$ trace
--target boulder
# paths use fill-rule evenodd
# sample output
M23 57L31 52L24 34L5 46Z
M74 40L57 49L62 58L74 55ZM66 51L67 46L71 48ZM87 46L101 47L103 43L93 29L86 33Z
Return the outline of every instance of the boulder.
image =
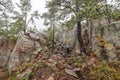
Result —
M0 67L5 67L7 64L9 60L11 52L13 49L15 43L11 40L10 39L6 40L6 38L2 38L1 40L0 38Z
M18 65L19 64L19 60L18 53L15 51L17 51L17 47L18 47L20 41L18 37L18 39L17 42L10 56L10 58L8 64L8 69L9 73L11 73L13 68L14 67Z
M0 67L5 67L7 64L9 59L10 53L9 49L8 51L7 51L0 50Z
M28 36L23 35L19 37L15 46L10 56L10 61L9 59L8 68L10 74L12 70L15 66L19 65L24 62L28 62L30 59L30 57L32 53L31 53L34 49L34 42L31 40L30 40Z
M19 43L17 47L17 51L20 53L28 53L34 50L34 41L30 40L27 36L21 36L19 39Z

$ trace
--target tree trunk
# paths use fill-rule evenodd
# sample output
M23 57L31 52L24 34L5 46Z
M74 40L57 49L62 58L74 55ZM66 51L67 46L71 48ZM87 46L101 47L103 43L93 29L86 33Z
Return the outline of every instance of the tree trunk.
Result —
M103 38L104 34L104 28L105 27L101 27L102 25L101 24L101 17L99 20L99 28L100 26L101 28L100 29L100 36L102 36Z
M84 44L82 37L82 32L81 25L81 21L79 19L77 22L77 36L78 40L81 53L83 52L83 53L87 55L87 54ZM76 0L76 13L79 12L79 7L78 0ZM77 18L77 13L76 16Z
M26 32L26 26L27 14L25 14L25 18L24 27L24 35Z
M55 44L54 46L55 42L55 15L52 21L51 21L52 33L52 46L54 52Z
M53 50L54 52L54 41L55 35L54 24L53 26L53 35L52 33L53 37L52 42Z
M26 9L24 17L25 19L24 26L24 35L26 33L27 25L27 6Z
M91 20L90 22L90 32L89 43L90 48L92 49L92 34L93 29L92 25L93 27Z
M77 34L79 45L81 53L83 52L84 53L87 55L87 54L84 44L82 37L82 31L81 26L81 22L79 22L81 21L77 22Z

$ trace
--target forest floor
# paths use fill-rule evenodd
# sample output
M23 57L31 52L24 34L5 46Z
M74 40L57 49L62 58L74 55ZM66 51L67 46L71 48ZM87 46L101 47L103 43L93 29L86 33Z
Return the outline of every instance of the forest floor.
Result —
M38 42L38 38L36 41L35 39L24 35L20 37L15 45L11 46L11 43L10 46L10 50L12 46L13 48L10 55L10 56L7 54L5 55L1 52L1 57L2 56L4 57L8 56L9 57L8 60L9 60L6 66L7 67L4 67L0 68L0 80L107 80L120 80L120 49L114 52L113 52L109 50L102 51L104 52L99 51L99 53L93 51L88 52L89 55L85 55L84 53L81 54L79 50L71 51L70 50L70 54L67 53L65 45L60 42L61 41L56 41L54 47L55 45L54 51L52 48L51 44L47 42L50 40L42 39L41 38L44 36L40 37L41 40L41 42ZM0 62L4 61L5 62L6 62L6 58ZM1 51L3 50L5 49L1 48ZM18 64L20 65L15 65L14 67L14 64ZM99 56L98 55L98 54L101 54ZM5 58L0 58L3 59L4 59ZM40 43L43 42L45 43ZM103 54L100 53L105 53ZM12 65L12 69L11 67ZM9 74L8 72L9 70Z

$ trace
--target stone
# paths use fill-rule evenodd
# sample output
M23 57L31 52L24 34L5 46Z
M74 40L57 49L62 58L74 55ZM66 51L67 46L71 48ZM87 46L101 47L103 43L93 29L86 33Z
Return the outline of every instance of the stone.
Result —
M78 77L74 70L69 69L65 69L65 72L70 75L74 77L78 78Z
M5 67L7 64L9 59L10 53L10 51L5 51L1 50L0 53L1 53L0 56L0 67Z
M28 68L27 70L20 74L18 74L15 80L29 80L30 75L32 72L32 70Z
M73 71L80 71L80 68L74 68Z
M26 62L27 62L31 59L30 58L31 53L29 52L32 52L34 49L34 42L27 37L28 36L22 35L18 38L18 39L16 44L10 56L9 62L8 65L8 69L10 74L12 72L12 68L13 68L21 63Z
M42 51L42 48L38 48L36 51L38 52Z
M39 53L36 51L32 53L35 55L37 55Z
M41 47L39 42L35 41L34 43L36 47L37 48Z
M48 66L56 66L57 62L55 60L51 59L49 59L47 63Z
M17 47L18 52L23 53L28 53L32 51L33 51L35 46L34 47L34 42L26 37L23 36L19 38L19 43Z
M29 35L32 39L37 40L39 39L39 35L38 37L37 35L33 33L29 33Z
M8 63L8 67L7 65L9 73L12 73L14 67L15 67L20 64L19 57L18 58L18 53L14 52L14 54L12 51L9 62Z
M8 58L6 56L2 56L1 58L0 56L0 67L4 67L7 63Z

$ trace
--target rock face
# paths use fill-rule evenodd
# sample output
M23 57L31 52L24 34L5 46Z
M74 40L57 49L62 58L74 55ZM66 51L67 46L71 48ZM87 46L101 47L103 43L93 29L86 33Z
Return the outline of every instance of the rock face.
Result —
M27 37L29 36L21 36L19 39L19 44L17 46L17 52L22 53L28 53L34 50L34 42Z
M12 50L14 46L14 42L11 40L6 40L5 38L1 38L3 39L0 39L0 67L5 67L6 66L10 56Z
M120 41L119 43L120 38L119 33L120 35L120 31L116 30L117 27L118 29L118 26L120 29L120 26L117 25L119 24L114 25L116 26L106 26L104 27L104 31L103 32L104 36L103 36L105 41L108 42L112 43L113 45L113 43L120 46ZM93 28L94 26L93 30L92 35L93 33L92 37L93 39L91 40L95 41L93 43L94 46L93 47L95 50L97 47L97 45L94 45L97 43L96 36L100 35L101 33L100 28L105 25L109 24L108 20L104 18L102 18L98 20L99 19L97 19L92 22L93 24ZM100 26L99 27L99 23L102 25ZM99 21L100 21L100 22L99 22ZM115 28L115 27L116 27L116 28Z
M120 46L120 29L116 30L117 27L118 28L120 28L120 23L119 25L117 24L116 23L116 28L115 27L113 26L108 26L104 27L104 37L103 35L105 42L107 42L113 44L117 45L115 46ZM99 52L99 48L97 44L98 44L98 42L96 36L100 35L101 33L100 28L105 25L109 24L108 20L102 17L101 19L97 19L92 21L92 28L93 26L92 35L92 46L93 50L97 51L98 52ZM70 38L71 40L71 44L73 44L75 40L76 34L77 34L76 31L76 27L75 27L71 30L62 32L59 36L59 40L64 43L67 43L65 42L66 38ZM82 24L82 28L83 30L82 34L83 34L85 29L87 29L90 34L89 30L90 32L90 27L86 25ZM77 45L76 43L76 48L79 49L78 43ZM98 25L101 24L101 26Z
M29 33L22 35L24 34L19 35L19 36L16 43L10 39L5 37L5 38L2 36L0 36L0 67L7 67L9 71L10 74L12 72L14 67L28 62L33 59L36 59L36 56L42 51L42 47L46 47L45 46L41 44L45 44L47 40L46 38L47 38L46 36L41 33L37 34L29 32ZM45 49L48 50L48 48Z
M10 59L8 65L9 72L11 72L12 68L16 66L16 65L20 65L21 63L26 62L30 60L31 53L29 52L32 52L35 48L34 49L35 45L34 47L34 42L27 37L29 36L22 36L20 37L19 37L15 46L11 54Z
M1 50L0 53L1 53L0 58L0 67L5 67L9 59L10 53L10 51L5 51Z
M69 38L72 46L74 42L74 41L76 38L76 33L77 35L76 31L76 27L74 27L74 28L68 31L65 31L60 34L59 35L59 40L64 43L66 43L66 39Z
M0 80L8 80L7 78L8 76L7 77L8 73L7 75L4 69L0 69Z

